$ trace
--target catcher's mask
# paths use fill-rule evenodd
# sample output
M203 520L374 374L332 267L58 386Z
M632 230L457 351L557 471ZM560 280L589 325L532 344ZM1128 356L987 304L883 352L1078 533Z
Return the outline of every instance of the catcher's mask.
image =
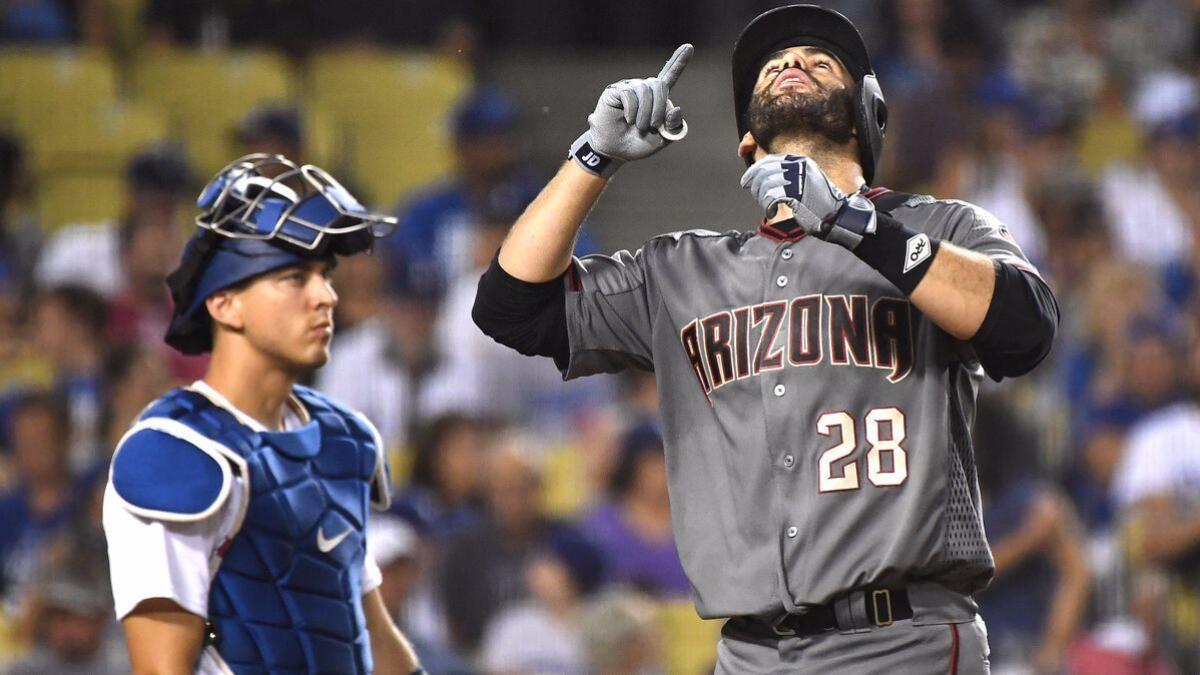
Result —
M734 106L739 142L748 130L746 116L763 60L774 53L792 46L813 46L827 50L837 56L852 75L857 87L853 100L855 129L860 151L860 162L866 182L872 184L883 147L887 120L887 107L871 64L865 42L851 21L838 12L814 5L798 4L776 8L759 15L745 27L734 46L732 65L734 92ZM753 157L746 157L747 165L754 163Z
M319 259L334 261L336 255L347 256L370 250L376 237L390 234L397 222L395 218L368 212L341 184L320 168L310 165L298 165L280 155L253 154L242 157L222 169L203 190L197 202L201 210L195 221L200 229L186 245L180 264L166 279L175 309L164 341L184 354L197 354L212 350L212 321L203 303L215 293L276 269Z

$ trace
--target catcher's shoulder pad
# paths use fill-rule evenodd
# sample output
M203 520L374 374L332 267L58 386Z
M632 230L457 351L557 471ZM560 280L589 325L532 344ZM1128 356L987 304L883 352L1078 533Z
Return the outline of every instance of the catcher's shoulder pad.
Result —
M232 469L228 457L236 457L234 452L179 421L167 418L152 417L141 420L122 438L115 452L110 471L110 481L117 497L124 507L136 515L153 520L180 522L199 521L215 513L229 497L232 483Z

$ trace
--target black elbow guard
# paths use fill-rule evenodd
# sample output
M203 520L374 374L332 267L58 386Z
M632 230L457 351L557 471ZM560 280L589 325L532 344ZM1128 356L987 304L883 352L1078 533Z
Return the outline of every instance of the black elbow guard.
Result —
M526 356L551 356L560 368L565 367L569 358L569 342L566 325L565 294L562 277L540 283L525 282L510 275L494 260L481 277L472 311L472 319L482 332L501 344L511 348Z
M996 284L985 319L971 342L982 364L989 375L998 380L1004 377L1016 377L1028 373L1042 361L1050 351L1056 332L1059 319L1059 308L1051 290L1037 275L1008 264L996 263Z

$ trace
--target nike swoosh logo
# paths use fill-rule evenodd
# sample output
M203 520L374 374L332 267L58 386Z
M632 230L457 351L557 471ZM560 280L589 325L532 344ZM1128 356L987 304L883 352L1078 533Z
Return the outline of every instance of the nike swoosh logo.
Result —
M352 533L353 529L348 529L332 538L328 538L324 535L323 527L318 529L317 546L322 553L327 553L331 551L335 548L346 538Z

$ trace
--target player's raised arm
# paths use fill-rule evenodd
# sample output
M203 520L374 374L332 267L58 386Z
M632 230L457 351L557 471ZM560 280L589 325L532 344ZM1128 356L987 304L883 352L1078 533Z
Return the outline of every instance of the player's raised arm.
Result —
M656 77L622 80L608 86L601 95L593 112L588 118L589 128L571 145L570 158L512 227L499 253L499 267L516 279L527 282L545 282L561 276L568 266L579 226L600 195L608 179L623 163L649 157L687 132L682 109L672 104L668 96L693 54L693 45L685 44L678 48Z

